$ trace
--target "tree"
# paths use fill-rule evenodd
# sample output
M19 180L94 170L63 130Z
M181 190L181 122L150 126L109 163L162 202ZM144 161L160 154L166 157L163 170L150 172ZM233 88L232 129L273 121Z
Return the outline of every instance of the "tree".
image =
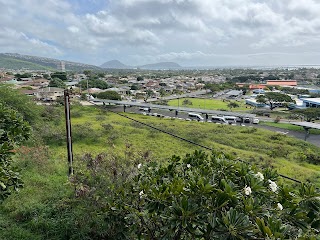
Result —
M239 104L235 102L229 102L227 105L230 110L230 112L232 108L236 108L239 107Z
M292 98L289 96L288 95L276 92L268 92L263 95L259 95L256 99L257 102L262 103L269 103L270 109L271 110L272 110L276 107L277 107L276 103L280 103L282 104L286 103L293 102Z
M133 90L139 90L139 86L136 84L132 84L134 85L131 85L130 89Z
M144 79L142 76L138 76L137 79L137 81L143 81Z
M184 99L182 103L182 105L193 105L192 101L188 99Z
M88 83L89 88L96 88L105 89L109 88L109 86L104 80L94 79L90 79L89 78ZM80 81L77 85L77 86L82 88L83 89L87 89L87 80L84 80Z
M308 108L306 109L297 109L293 110L293 112L302 117L308 122L311 122L312 120L320 117L320 109L318 108Z
M29 97L20 93L19 92L8 85L1 85L0 83L0 103L7 107L17 111L18 112L23 116L24 120L25 120L31 124L35 124L39 118L42 108L41 106L37 106Z
M83 75L84 73L87 77L91 75L92 71L90 70L84 70L83 73Z
M19 176L19 174L11 164L12 162L12 155L14 155L14 150L15 146L19 144L25 140L29 138L30 128L29 126L17 112L11 109L6 107L0 103L0 170L0 201L2 201L6 198L11 194L13 190L17 190L22 186L22 182Z
M103 92L99 93L98 92L97 97L102 99L117 100L121 100L121 96L118 93L114 91L107 91Z
M159 91L160 96L162 97L166 95L166 92L164 88L161 88Z
M56 72L51 74L51 79L58 78L62 80L63 81L67 81L67 74L64 72Z
M66 88L66 84L61 79L57 78L54 78L50 81L49 86L51 87Z

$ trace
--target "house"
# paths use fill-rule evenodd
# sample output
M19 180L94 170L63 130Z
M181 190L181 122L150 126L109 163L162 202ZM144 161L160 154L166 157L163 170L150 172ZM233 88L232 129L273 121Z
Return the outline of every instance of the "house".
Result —
M236 98L243 95L243 91L241 90L237 91L239 90L232 90L226 93L227 98Z
M37 79L21 83L21 86L25 86L40 87L48 87L50 81L46 79L42 78L38 79Z
M25 89L21 89L19 90L21 93L34 98L38 90L31 89L33 90Z
M149 89L159 89L160 88L159 83L160 82L154 81L148 81L144 86L144 88Z
M126 95L128 91L129 93L130 89L131 88L125 87L121 88L117 88L113 87L115 88L109 88L104 91L114 91L118 93L120 95Z
M64 89L60 88L52 87L49 87L45 88L37 89L39 90L35 93L36 99L44 101L55 101L64 96Z

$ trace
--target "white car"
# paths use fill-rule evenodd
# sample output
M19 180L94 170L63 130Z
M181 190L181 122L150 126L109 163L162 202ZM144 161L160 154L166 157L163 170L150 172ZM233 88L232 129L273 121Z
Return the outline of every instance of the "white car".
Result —
M252 122L254 124L258 124L259 123L259 119L258 118L254 118Z

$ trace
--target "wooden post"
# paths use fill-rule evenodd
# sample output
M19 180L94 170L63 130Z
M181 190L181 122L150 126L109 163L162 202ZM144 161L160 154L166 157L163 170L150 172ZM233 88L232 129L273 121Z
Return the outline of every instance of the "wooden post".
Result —
M64 90L64 102L65 110L66 128L66 136L67 144L68 162L68 167L69 165L68 174L69 176L73 175L73 156L72 145L71 130L71 126L70 107L70 99L69 92L68 90Z

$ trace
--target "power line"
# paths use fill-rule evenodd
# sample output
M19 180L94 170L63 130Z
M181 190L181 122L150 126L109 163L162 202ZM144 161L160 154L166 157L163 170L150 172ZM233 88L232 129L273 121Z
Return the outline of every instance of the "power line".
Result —
M123 117L148 127L166 134L176 138L194 145L198 146L207 150L213 151L214 149L204 145L197 143L185 138L179 136L167 131L158 128L148 124L135 119L117 112L110 110L111 109L106 110L106 109L101 107L101 106L91 102L93 104L98 107ZM302 184L304 182L301 182L301 181L287 176L282 174L277 174L281 177L288 180L298 183ZM241 159L236 159L239 161L246 164L251 164ZM317 186L316 188L319 190L319 189Z

